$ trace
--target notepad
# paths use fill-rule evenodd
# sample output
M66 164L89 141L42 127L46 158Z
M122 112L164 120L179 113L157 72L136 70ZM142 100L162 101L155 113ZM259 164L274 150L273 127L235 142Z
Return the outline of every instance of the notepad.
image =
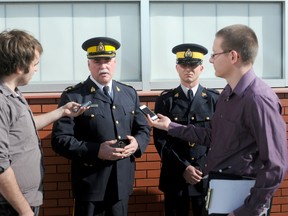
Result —
M224 179L226 180L218 179L213 179L209 181L210 198L210 202L208 208L208 213L210 214L214 213L223 214L227 213L227 214L231 212L242 205L243 205L245 198L250 194L250 190L253 185L255 184L255 180L230 180Z
M206 199L206 208L209 214L227 214L233 211L244 204L245 199L250 195L250 191L252 187L253 187L255 183L255 179L210 179L209 183L209 187ZM269 215L269 211L271 206L271 200L266 204L260 216L265 216Z

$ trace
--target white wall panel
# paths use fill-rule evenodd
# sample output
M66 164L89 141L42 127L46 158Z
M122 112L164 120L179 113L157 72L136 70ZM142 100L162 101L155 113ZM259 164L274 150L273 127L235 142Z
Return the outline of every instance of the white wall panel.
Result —
M107 35L118 40L122 44L118 52L117 50L117 64L116 68L115 79L119 80L128 81L140 81L140 70L141 66L140 57L141 53L140 44L140 15L139 13L140 9L138 4L130 3L121 3L119 4L116 3L112 4L107 4Z
M215 21L216 13L216 4L198 3L200 4L194 3L196 4L185 4L184 9L184 43L196 43L202 45L208 49L208 53L204 57L203 63L204 67L204 71L200 77L201 79L210 78L215 78L213 65L209 61L210 55L212 52L212 48L215 32L216 34L216 24L215 26L216 20Z
M106 36L107 29L106 22L106 9L105 4L94 4L90 3L84 4L80 4L76 3L78 4L73 4L73 40L74 54L73 58L75 70L75 80L85 80L90 74L88 69L86 53L82 48L83 42L90 38L100 36Z
M151 57L150 55L151 63L151 80L164 80L178 79L178 74L175 68L176 61L176 57L172 52L172 48L177 45L183 42L184 37L183 30L183 4L179 3L164 3L166 4L158 3L152 3L150 9L150 16L151 34L150 38L151 42Z
M281 20L281 8L279 4L275 3L266 3L261 5L261 7L257 4L250 4L250 11L249 21L250 25L255 31L258 37L259 50L255 64L255 68L257 68L256 73L259 77L270 79L278 79L282 77L283 65L283 61L284 59L282 54L284 46L283 47L282 31L281 31L283 24Z
M42 75L41 76L43 81L68 82L73 80L73 63L72 59L73 53L73 45L72 38L73 40L72 21L72 9L71 4L40 4L40 40L44 48L43 57L41 63L42 66L41 71Z

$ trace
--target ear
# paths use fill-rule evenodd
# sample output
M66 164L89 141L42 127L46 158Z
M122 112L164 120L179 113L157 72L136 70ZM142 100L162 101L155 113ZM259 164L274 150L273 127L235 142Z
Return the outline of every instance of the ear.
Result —
M240 57L238 53L234 50L233 50L229 53L231 53L231 60L234 62L236 62Z

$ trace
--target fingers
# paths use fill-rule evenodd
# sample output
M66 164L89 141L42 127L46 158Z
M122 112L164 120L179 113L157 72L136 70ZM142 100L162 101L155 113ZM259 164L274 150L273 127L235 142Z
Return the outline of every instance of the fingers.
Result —
M185 170L183 175L186 181L186 183L193 185L196 184L202 180L202 177L203 173L198 169L196 168L198 167L194 167L190 165L190 166L187 167L186 170Z
M127 158L134 154L138 147L138 144L134 137L130 136L127 136L127 138L132 142L123 148L122 147L120 148L116 146L115 145L117 141L118 140L112 140L101 143L100 147L102 159L107 160L118 160Z

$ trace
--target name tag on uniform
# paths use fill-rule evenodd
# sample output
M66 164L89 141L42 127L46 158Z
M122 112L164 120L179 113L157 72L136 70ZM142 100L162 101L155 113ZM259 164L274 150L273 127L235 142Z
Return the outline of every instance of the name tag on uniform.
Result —
M92 104L91 103L90 108L94 107L98 107L98 104Z

